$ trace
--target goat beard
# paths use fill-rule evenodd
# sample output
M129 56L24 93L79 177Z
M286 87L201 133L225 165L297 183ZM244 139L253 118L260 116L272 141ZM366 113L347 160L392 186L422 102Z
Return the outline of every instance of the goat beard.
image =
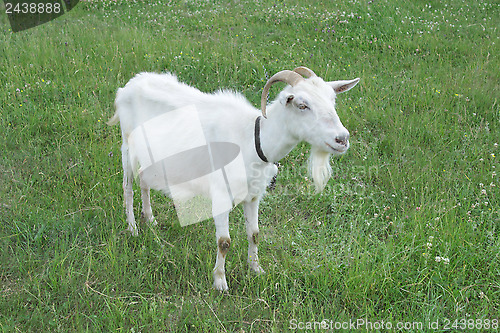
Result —
M313 147L311 150L311 154L309 160L309 173L312 177L314 182L317 193L321 192L325 187L332 174L332 170L330 164L330 158L331 154L329 153Z

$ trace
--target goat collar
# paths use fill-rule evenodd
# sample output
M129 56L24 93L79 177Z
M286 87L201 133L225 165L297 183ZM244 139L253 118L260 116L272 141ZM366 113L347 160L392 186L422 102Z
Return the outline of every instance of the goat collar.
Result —
M254 135L255 147L257 154L261 160L267 163L269 162L267 158L263 152L261 147L260 136L260 124L261 116L260 116L256 118L255 124Z

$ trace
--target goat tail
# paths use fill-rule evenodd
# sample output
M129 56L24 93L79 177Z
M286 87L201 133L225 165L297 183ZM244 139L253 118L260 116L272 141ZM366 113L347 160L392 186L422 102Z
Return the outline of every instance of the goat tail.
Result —
M119 88L117 92L116 98L114 102L114 105L115 113L112 118L111 118L107 121L107 125L112 126L118 124L120 119L118 111L118 102L119 96L123 89L121 88Z
M108 125L111 126L118 124L119 120L119 117L118 112L115 112L114 116L110 119L107 122Z

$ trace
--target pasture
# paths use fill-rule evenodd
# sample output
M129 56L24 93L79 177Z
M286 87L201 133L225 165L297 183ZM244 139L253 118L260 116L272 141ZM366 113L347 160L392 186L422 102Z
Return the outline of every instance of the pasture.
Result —
M0 332L276 332L332 329L395 332L451 330L488 331L500 328L500 184L499 180L500 138L500 5L495 1L442 1L350 0L314 2L300 0L252 1L113 1L81 1L75 9L50 23L19 33L11 32L5 13L0 15L0 236ZM230 290L223 294L211 289L216 250L214 226L211 220L181 228L171 201L155 191L151 202L159 226L140 225L138 238L127 234L122 200L119 128L105 125L113 113L115 90L141 71L174 71L182 81L208 92L223 88L240 91L257 107L264 84L272 73L305 65L327 80L362 78L355 88L337 98L337 112L351 135L351 148L346 154L331 161L334 175L323 193L316 194L306 168L310 146L301 144L282 160L275 189L267 194L260 207L260 262L267 274L253 275L246 262L247 246L242 208L230 212L231 249L225 266ZM138 186L134 202L140 203ZM271 91L272 99L282 85Z

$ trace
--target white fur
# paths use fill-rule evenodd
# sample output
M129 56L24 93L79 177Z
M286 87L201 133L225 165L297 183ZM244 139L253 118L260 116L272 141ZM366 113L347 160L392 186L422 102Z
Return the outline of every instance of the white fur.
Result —
M264 272L259 264L257 252L258 222L258 206L269 182L277 172L277 168L273 163L284 157L301 141L309 142L312 146L310 162L310 170L317 189L322 190L330 177L331 171L329 160L331 154L342 154L349 148L348 132L341 123L335 109L335 99L337 92L346 91L356 85L359 80L327 82L318 77L309 78L293 86L287 86L268 107L268 119L261 118L261 147L270 162L265 164L257 155L254 144L254 120L260 115L260 111L252 106L242 95L234 92L224 91L208 94L178 81L176 76L172 74L141 73L129 81L124 88L118 90L115 102L116 112L108 124L113 125L120 122L123 140L122 148L124 200L129 231L134 235L138 234L133 211L133 200L132 181L136 162L131 153L135 149L129 138L132 132L137 126L163 113L191 105L196 106L207 142L227 142L238 143L246 168L248 187L248 194L242 199L246 223L247 237L249 242L248 255L249 266L256 272ZM149 193L150 188L161 189L151 176L145 174L140 176L141 197L143 202L142 214L147 222L156 223L151 209ZM219 246L214 271L214 287L219 290L228 290L224 269L225 259L224 253ZM229 212L214 217L216 228L216 241L230 240L229 229ZM193 195L201 194L203 190L194 186L186 190Z

